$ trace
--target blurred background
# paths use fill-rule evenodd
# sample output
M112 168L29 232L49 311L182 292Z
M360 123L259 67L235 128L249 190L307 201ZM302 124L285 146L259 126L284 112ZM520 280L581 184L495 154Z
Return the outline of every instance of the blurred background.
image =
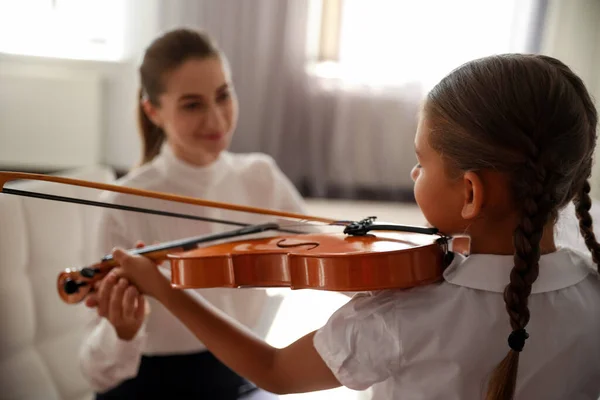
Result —
M140 157L135 114L139 83L137 71L144 50L157 35L176 26L203 29L213 36L229 59L240 104L240 118L231 149L235 152L262 152L270 154L309 202L313 214L350 219L374 215L399 222L418 224L424 222L414 203L409 172L415 162L413 147L417 110L427 91L442 77L464 61L496 53L515 52L544 53L561 59L580 75L596 99L600 96L600 0L0 0L0 170L52 173L102 167L119 177L133 167ZM330 314L348 299L337 294L306 292L287 293L267 340L281 347L325 322ZM56 398L83 398L86 388L68 386L65 365L76 359L73 354L58 353L71 361L56 361L50 374L56 388ZM0 372L14 375L16 348L3 327ZM368 399L368 392L358 393L343 388L321 393L283 397L309 399L325 398ZM10 269L10 250L0 244L0 269ZM600 173L595 166L592 184L594 198L600 197ZM30 344L43 340L44 330L36 326ZM14 323L6 309L0 312L0 325ZM5 226L0 235L12 235L4 212L0 224Z
M417 106L430 87L453 68L470 59L500 52L540 52L559 57L578 72L596 97L600 96L600 62L599 1L587 0L197 0L0 0L0 168L7 169L51 171L99 163L111 166L121 173L133 166L139 158L135 111L138 83L137 70L144 48L162 31L181 26L205 29L215 38L229 58L241 107L239 126L233 140L232 151L261 151L271 154L304 195L312 197L394 200L413 200L409 172L415 160L412 148Z

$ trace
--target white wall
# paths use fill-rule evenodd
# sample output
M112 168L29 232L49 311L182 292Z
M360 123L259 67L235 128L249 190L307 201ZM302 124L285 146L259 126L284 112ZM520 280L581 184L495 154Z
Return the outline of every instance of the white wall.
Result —
M59 66L35 62L21 58L5 59L0 60L0 166L29 169L61 168L66 169L90 163L98 163L102 156L100 144L102 136L100 124L102 120L101 107L102 97L100 75L94 70L78 68L69 69Z
M597 65L600 55L600 14L600 2L596 0L579 0L575 1L551 0L549 5L546 32L543 42L542 52L558 58L570 66L584 81L596 95L600 95L600 83Z
M118 63L62 60L0 54L0 108L0 144L0 165L8 165L12 168L35 169L57 169L80 166L98 162L120 167L130 167L137 144L135 117L134 113L136 84L135 68L130 62ZM74 141L79 141L78 146L69 146L69 151L59 152L51 144L62 146ZM41 148L34 148L33 143L43 144ZM70 105L59 104L68 100ZM72 78L79 76L79 83ZM83 88L94 84L98 87ZM96 107L95 113L90 107ZM94 76L98 81L92 81Z
M557 58L573 69L584 81L596 102L596 106L600 111L600 0L578 0L574 1L556 0L551 0L546 31L542 48L542 52ZM600 199L600 163L596 162L593 170L591 184L593 197ZM596 149L596 159L600 159L600 147Z
M104 130L103 161L109 165L121 169L128 169L139 161L140 147L138 138L136 112L137 108L139 81L137 69L145 49L158 33L159 17L158 13L160 0L127 0L129 7L128 22L126 35L127 39L125 46L126 58L124 63L120 66L119 73L107 76L105 90L104 107L106 118Z
M0 165L9 165L13 168L34 169L56 169L99 162L118 168L127 169L139 160L139 141L137 137L136 108L138 84L137 69L143 50L156 35L158 23L157 8L158 0L127 0L127 27L124 56L121 62L104 62L58 59L14 55L0 53L0 77L6 77L10 72L13 76L0 81ZM59 82L61 78L80 76L89 87L93 83L88 78L94 76L99 79L97 90L78 88L76 83L65 86ZM75 143L68 152L58 153L51 143ZM78 96L78 101L70 101L70 107L55 103L61 99L68 99L69 90ZM54 117L40 122L40 116L48 114ZM34 149L32 143L42 143L42 148ZM93 106L97 107L97 114L90 111ZM78 124L71 123L74 119Z

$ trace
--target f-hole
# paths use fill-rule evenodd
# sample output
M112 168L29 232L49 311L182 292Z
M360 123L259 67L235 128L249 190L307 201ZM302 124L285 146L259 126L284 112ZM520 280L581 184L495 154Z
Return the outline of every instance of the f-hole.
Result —
M306 246L313 246L307 250L311 250L319 246L319 242L305 242L289 244L285 244L282 242L286 241L286 239L282 239L277 242L277 247L282 248L292 248Z

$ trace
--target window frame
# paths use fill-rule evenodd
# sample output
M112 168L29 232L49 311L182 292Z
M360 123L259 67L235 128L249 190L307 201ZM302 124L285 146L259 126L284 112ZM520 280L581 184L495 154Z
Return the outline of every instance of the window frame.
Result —
M317 58L319 62L335 62L339 61L339 53L343 4L344 0L322 0L320 30L318 50Z

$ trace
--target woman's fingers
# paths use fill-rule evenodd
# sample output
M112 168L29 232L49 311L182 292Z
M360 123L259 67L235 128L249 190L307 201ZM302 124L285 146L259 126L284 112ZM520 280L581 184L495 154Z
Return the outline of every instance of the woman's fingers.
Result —
M118 324L122 321L123 317L123 296L128 285L127 279L121 278L116 285L114 285L110 298L109 307L109 318L114 324Z
M99 294L98 292L103 280L99 280L92 283L92 288L86 297L85 301L85 305L88 307L93 308L98 306L99 300Z
M85 305L90 308L93 308L98 306L98 298L96 293L92 292L89 294L88 294L85 300Z
M137 299L137 307L136 307L134 316L136 320L141 320L145 317L146 311L147 306L145 298L143 294L138 294Z
M136 312L136 303L139 293L135 286L131 285L124 291L123 302L123 318L127 320L135 318Z
M97 310L99 316L106 317L108 316L109 308L109 304L113 288L117 282L117 278L114 274L110 273L103 279L98 292L98 306Z

